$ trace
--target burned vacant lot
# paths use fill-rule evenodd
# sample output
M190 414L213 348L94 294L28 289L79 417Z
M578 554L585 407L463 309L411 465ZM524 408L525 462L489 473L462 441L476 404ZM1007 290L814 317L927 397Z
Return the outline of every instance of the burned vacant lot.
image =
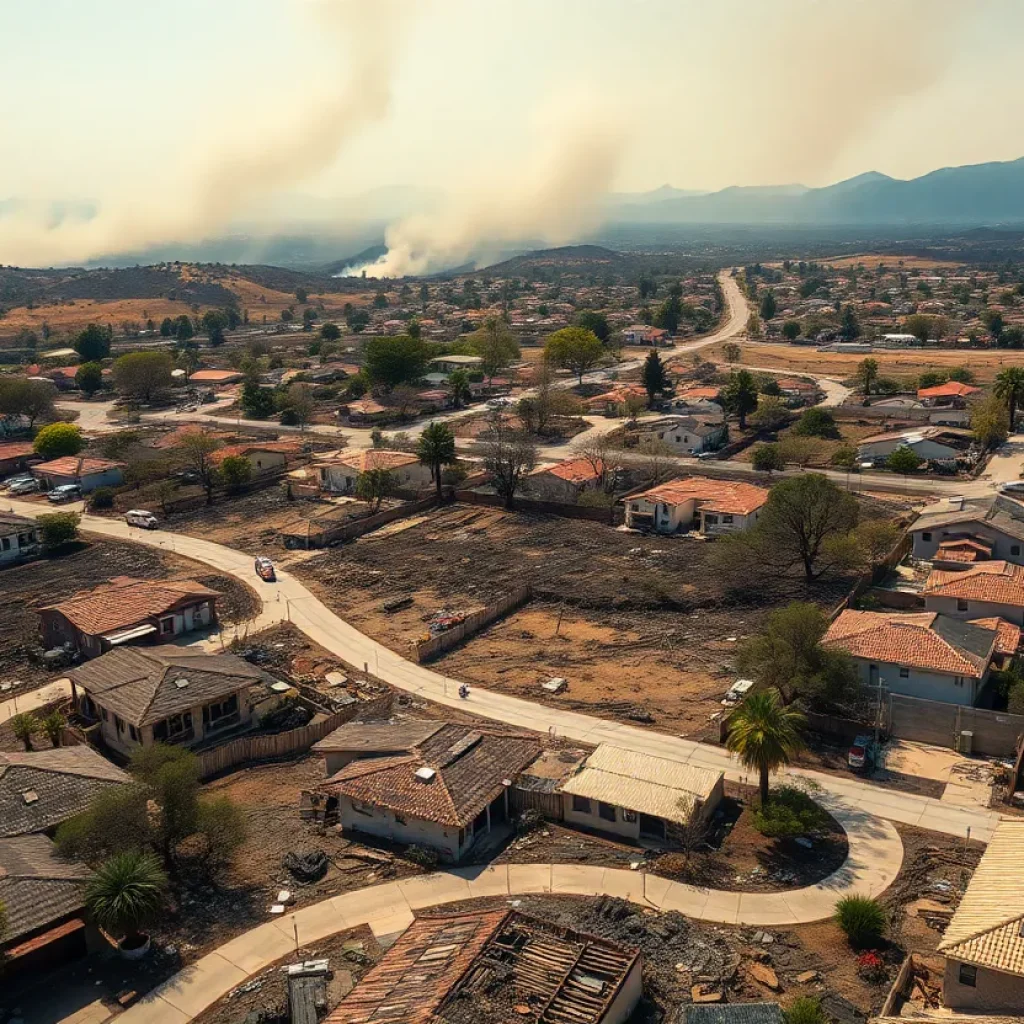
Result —
M438 671L479 685L621 719L654 722L695 737L707 730L730 678L737 643L757 631L771 604L746 604L718 584L707 541L628 534L598 523L455 504L433 511L311 558L293 568L341 617L404 655L430 632L431 623L442 613L455 617L484 607L527 584L534 599L435 662ZM834 579L803 596L830 607L847 591L850 580ZM565 677L568 689L551 698L539 686L552 677Z

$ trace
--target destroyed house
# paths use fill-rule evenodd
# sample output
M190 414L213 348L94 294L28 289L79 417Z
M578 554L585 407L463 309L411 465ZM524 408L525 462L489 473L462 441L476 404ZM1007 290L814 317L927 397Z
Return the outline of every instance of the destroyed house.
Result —
M642 961L638 950L582 933L512 910L499 910L416 920L335 1011L328 1016L325 1024L455 1024L483 1020L497 1024L619 1024L627 1020L642 993Z
M321 793L327 796L327 813L336 812L344 831L361 832L401 843L425 845L437 851L443 861L458 862L477 841L510 821L509 791L516 776L536 757L540 748L536 740L526 735L492 733L448 723L422 739L410 735L404 739L407 749L399 754L393 749L403 741L394 739L386 756L362 756L350 761L320 784ZM377 744L390 745L381 734ZM407 727L393 726L396 731Z

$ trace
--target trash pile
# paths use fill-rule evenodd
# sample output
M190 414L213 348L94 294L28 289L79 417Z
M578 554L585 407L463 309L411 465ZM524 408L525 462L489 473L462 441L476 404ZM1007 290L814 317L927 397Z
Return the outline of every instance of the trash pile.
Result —
M467 617L467 613L462 611L454 611L447 609L440 609L427 619L429 633L432 638L448 631L463 623Z

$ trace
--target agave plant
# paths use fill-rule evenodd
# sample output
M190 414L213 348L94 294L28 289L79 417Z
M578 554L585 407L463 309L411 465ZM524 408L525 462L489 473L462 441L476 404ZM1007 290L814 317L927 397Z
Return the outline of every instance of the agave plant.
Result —
M167 878L158 860L151 854L138 851L130 851L113 856L99 868L86 890L86 904L97 924L109 934L122 936L121 946L126 949L136 949L146 941L140 930L158 915L164 904Z

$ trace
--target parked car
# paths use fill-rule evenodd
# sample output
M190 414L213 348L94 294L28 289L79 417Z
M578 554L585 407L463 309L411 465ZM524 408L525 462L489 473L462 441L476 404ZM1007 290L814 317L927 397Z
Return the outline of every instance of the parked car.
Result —
M714 451L705 451L697 454L697 460L703 461L718 458L718 453Z
M143 510L129 510L125 515L125 520L129 526L134 526L146 529L156 529L158 524L156 517L150 512Z
M82 494L81 487L76 484L67 484L56 487L49 491L47 496L49 501L53 503L63 503L82 499Z
M511 398L503 397L498 397L490 399L486 403L486 407L493 410L503 409L515 403Z
M732 706L741 702L753 687L755 681L748 679L740 679L735 682L727 692L721 702L723 706Z
M877 753L873 736L866 734L856 736L853 743L849 749L847 759L849 768L859 771L867 771L875 766Z
M31 494L39 491L39 484L37 480L31 477L26 478L20 478L8 484L8 494L14 496Z
M261 579L267 582L271 582L275 581L276 577L275 569L271 559L265 556L256 556L254 568L257 574Z
M1015 496L1024 497L1024 480L1020 481L1013 481L1001 484L998 489L1000 493L1007 494Z

